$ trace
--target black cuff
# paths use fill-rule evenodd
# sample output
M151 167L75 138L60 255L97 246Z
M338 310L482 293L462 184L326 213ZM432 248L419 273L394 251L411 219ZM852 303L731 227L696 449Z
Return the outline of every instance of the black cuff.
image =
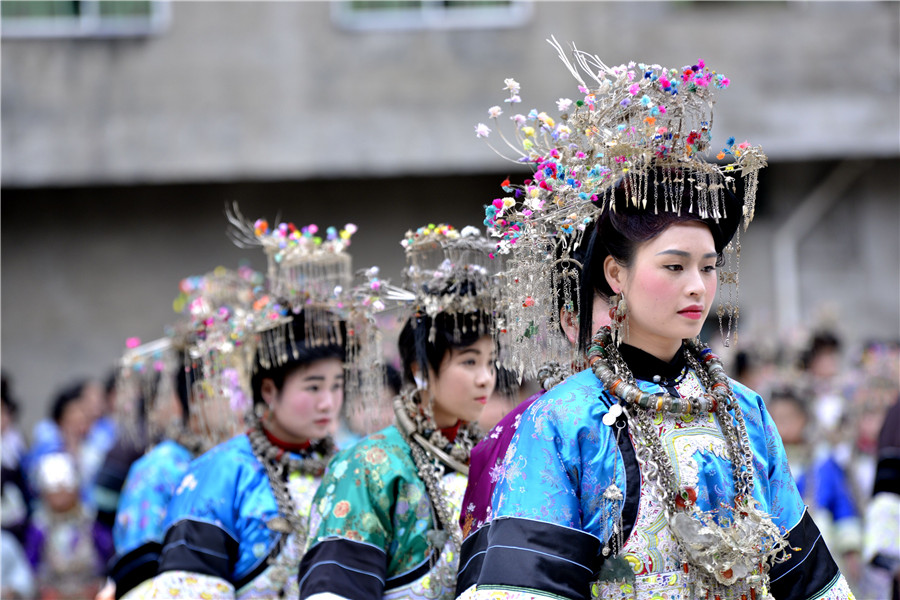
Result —
M148 542L120 557L114 558L109 567L109 577L115 581L116 587L115 597L118 599L141 583L154 577L157 573L162 545L156 542Z
M238 542L224 530L211 524L188 520L183 520L172 526L167 532L159 563L159 572L178 570L217 577L232 583L232 572L238 553Z
M306 598L317 593L330 593L356 600L382 600L384 590L387 566L387 556L383 550L370 544L339 538L328 538L316 544L304 556L300 564L298 573L300 598Z
M488 523L471 534L463 541L460 552L457 580L456 594L457 598L464 592L478 582L488 545L489 531L492 524Z
M818 528L806 510L800 521L789 533L787 537L788 546L800 550L788 550L792 556L785 562L773 564L769 573L772 595L778 600L802 600L818 597L821 592L829 587L840 574L839 569L826 546Z
M494 519L489 526L488 545L477 585L524 587L567 598L590 598L590 586L595 574L600 543L597 538L582 531L540 521L508 517Z

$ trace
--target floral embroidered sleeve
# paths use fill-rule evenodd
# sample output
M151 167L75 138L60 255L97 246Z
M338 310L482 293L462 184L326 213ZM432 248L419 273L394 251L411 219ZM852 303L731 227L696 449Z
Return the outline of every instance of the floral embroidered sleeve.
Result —
M772 419L759 395L737 382L731 381L734 393L740 400L754 454L755 469L762 475L759 483L763 486L769 513L775 523L785 532L789 547L793 548L787 561L774 563L769 573L772 596L778 600L804 600L808 598L831 600L854 598L849 587L821 537L820 532L805 506L790 471L782 440Z
M600 540L590 532L599 527L584 521L591 518L582 503L599 492L585 493L585 486L607 486L615 453L600 451L609 441L587 434L591 428L572 427L572 423L585 423L585 404L575 395L583 392L575 381L569 387L555 388L532 405L523 415L518 429L506 454L492 499L493 515L488 534L488 545L476 588L458 589L458 593L466 592L468 598L580 598L588 596ZM601 457L596 470L589 474L583 465L593 463L596 457Z
M332 461L313 502L311 511L308 549L300 567L300 598L307 598L317 594L333 594L339 597L359 599L380 598L392 579L411 575L427 558L428 544L425 534L432 527L431 508L423 483L418 477L406 443L395 428L389 427L337 455Z

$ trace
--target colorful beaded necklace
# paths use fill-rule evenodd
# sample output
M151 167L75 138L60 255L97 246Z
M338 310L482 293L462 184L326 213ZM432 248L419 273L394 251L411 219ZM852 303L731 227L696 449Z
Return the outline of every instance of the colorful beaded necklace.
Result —
M749 598L769 598L768 581L769 559L780 562L790 557L785 551L788 544L770 516L758 508L758 503L753 497L753 456L742 411L720 360L708 347L696 339L686 340L685 358L708 392L699 397L677 398L668 393L650 393L641 391L613 341L609 327L603 327L592 339L587 362L605 388L617 400L602 421L612 427L620 415L624 415L635 437L635 451L642 464L648 465L645 476L649 489L664 510L671 532L681 551L684 570L699 587L693 590L695 597L714 599L734 596L733 584L748 586ZM725 442L735 485L734 501L727 518L716 520L716 511L702 511L696 506L697 490L679 487L672 460L664 448L652 418L652 413L661 412L676 415L687 415L701 411L715 414Z

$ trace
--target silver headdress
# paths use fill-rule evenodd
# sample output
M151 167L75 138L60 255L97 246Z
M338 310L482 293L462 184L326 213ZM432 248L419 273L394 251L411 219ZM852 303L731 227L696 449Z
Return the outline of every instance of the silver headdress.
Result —
M181 421L165 417L164 404L174 399L177 392L175 385L179 362L179 350L174 347L172 337L165 337L142 344L138 338L133 337L126 340L127 348L119 362L116 375L116 392L115 417L119 431L137 447L142 447L165 436L174 434L181 426Z
M189 371L191 384L189 402L190 417L204 445L210 447L229 439L241 429L245 413L252 407L252 393L250 381L255 356L257 317L253 306L263 294L264 275L244 266L232 271L221 267L203 276L186 278L180 283L181 294L173 304L189 319L185 334L184 355L185 369Z
M341 230L331 226L321 233L315 224L299 228L290 223L281 222L271 229L263 218L251 224L235 209L227 215L234 228L230 232L237 245L244 247L262 247L268 259L268 294L257 300L258 362L266 370L300 358L300 348L333 345L342 346L345 351L345 398L349 404L380 394L384 385L384 374L380 338L373 315L379 309L379 305L363 302L368 296L352 286L353 280L352 261L347 249L357 228L354 224L346 224ZM303 339L297 339L292 321L303 319Z
M515 245L525 245L519 259L537 266L543 280L548 276L543 246L533 249L534 239L554 239L558 233L572 234L606 210L617 210L616 197L624 195L624 206L653 211L694 212L702 218L743 221L745 229L754 215L759 170L766 165L766 156L758 146L727 140L712 162L703 157L711 148L712 111L714 90L727 88L731 82L724 75L708 69L703 61L678 69L638 63L609 67L598 57L573 48L569 56L555 39L548 40L578 83L579 98L557 100L558 118L537 109L510 117L516 126L512 138L504 136L498 120L503 111L498 105L488 111L510 156L491 146L500 156L532 166L535 175L517 187L504 182L508 195L488 207L486 223L499 240L497 252L508 253ZM737 316L737 270L740 244L738 236L725 248L726 258L733 258L720 273L722 284L734 284L728 300L719 305L720 322L727 314L730 327ZM729 214L727 195L736 193L736 177L743 178L743 202L738 214ZM505 80L509 106L521 103L519 83L510 78ZM492 129L481 123L476 126L476 136L488 139Z
M293 223L281 222L271 229L266 219L258 219L253 223L246 221L236 207L227 215L233 227L229 232L236 244L242 247L262 247L266 254L268 265L267 271L268 295L258 302L259 322L259 362L265 369L281 365L298 357L298 343L311 346L328 345L345 345L345 319L349 303L349 288L353 278L351 256L345 251L357 226L349 224L340 230L330 226L320 237L318 227L312 224L298 229ZM304 333L302 342L296 339L292 327L288 326L293 316L303 313Z
M492 261L491 252L493 244L474 227L468 226L459 231L450 225L442 224L438 225L430 224L408 232L401 242L406 254L407 264L404 274L404 285L409 293L407 299L411 301L412 316L427 316L433 320L439 314L453 315L456 319L457 337L459 333L467 333L469 327L476 327L480 333L490 333L489 324L483 321L470 322L464 317L478 312L492 317L494 309L495 276L499 261ZM433 326L428 339L433 340L434 330Z

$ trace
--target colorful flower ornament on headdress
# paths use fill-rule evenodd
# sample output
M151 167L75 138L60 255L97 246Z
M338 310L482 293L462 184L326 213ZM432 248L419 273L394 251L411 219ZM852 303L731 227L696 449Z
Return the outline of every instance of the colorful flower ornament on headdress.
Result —
M703 61L678 69L638 63L609 67L597 57L573 48L570 59L555 38L549 41L578 83L578 97L557 100L558 118L537 109L511 116L515 135L506 137L499 121L504 111L497 105L487 111L508 152L492 149L505 158L530 165L534 174L520 185L502 182L507 196L495 200L486 209L485 225L497 240L497 253L507 254L526 240L575 235L605 210L615 210L614 192L619 186L627 204L640 210L696 212L701 218L742 220L745 228L753 218L759 171L768 160L760 147L729 138L720 149L711 146L712 110L715 90L728 88L730 79L708 68ZM723 284L733 284L727 301L719 303L720 323L727 313L730 330L737 316L737 268L729 264L719 273ZM728 214L726 194L735 192L737 176L743 179L744 196L742 214ZM521 102L521 86L514 79L506 79L509 107ZM481 123L476 129L478 137L489 138L493 131ZM540 251L532 260L537 270L547 267ZM737 240L726 248L726 257L740 248ZM722 164L704 158L712 150L716 157Z
M235 271L220 267L203 276L184 278L180 285L181 293L175 303L175 308L181 308L190 325L185 346L185 368L191 370L192 380L189 408L194 421L199 424L202 441L208 448L228 439L240 429L245 412L253 405L250 380L256 349L256 334L259 324L258 314L254 310L254 306L263 294L264 276L245 265Z
M231 234L236 244L242 247L262 247L268 258L268 290L258 297L253 307L257 318L259 364L265 369L285 364L300 357L299 346L339 345L345 349L345 407L350 411L354 403L381 395L385 382L380 336L373 315L384 308L379 301L353 287L352 259L347 249L357 228L354 224L347 224L341 229L329 227L322 232L315 224L299 228L290 223L281 223L271 229L263 218L250 223L235 208L227 216L233 227ZM292 315L302 315L303 339L295 339ZM368 285L373 294L378 285L377 267Z
M229 232L234 242L241 247L261 247L266 254L268 265L267 274L268 294L259 300L255 307L259 315L261 336L259 350L260 363L266 368L273 364L280 365L296 357L296 343L291 328L283 326L290 321L290 314L304 313L304 344L311 345L345 344L341 325L348 308L348 291L353 277L351 256L346 250L357 227L349 223L342 229L328 227L322 236L319 227L313 224L298 228L292 223L282 222L271 228L266 220L258 219L251 224L236 208L226 214L233 227Z
M734 190L736 175L745 178L744 223L752 219L759 170L767 164L763 150L746 142L737 145L731 137L717 154L717 160L730 159L724 166L706 160L702 155L711 149L713 90L728 88L730 79L708 68L703 61L678 69L639 63L608 67L598 57L573 49L571 62L555 38L550 42L580 86L578 99L561 98L556 104L561 114L558 119L534 108L527 114L512 115L516 133L511 141L503 135L498 121L503 111L497 106L489 110L489 116L497 122L497 131L515 157L510 157L494 148L503 157L533 166L535 176L516 188L512 203L504 202L499 215L488 215L503 238L514 238L519 217L527 219L555 217L560 223L567 218L576 227L580 216L593 216L595 212L609 207L611 189L623 178L630 180L628 202L645 209L680 211L681 190L687 189L702 218L722 214L724 189ZM655 197L653 179L660 173L674 192L667 198ZM506 79L510 105L521 102L519 83ZM488 137L486 126L481 132Z

